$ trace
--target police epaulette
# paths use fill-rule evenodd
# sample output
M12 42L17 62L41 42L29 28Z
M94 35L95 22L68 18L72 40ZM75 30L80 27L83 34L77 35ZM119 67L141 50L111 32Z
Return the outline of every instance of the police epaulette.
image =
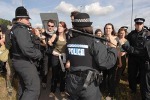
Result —
M27 28L25 26L21 25L16 25L10 30L13 30L17 28Z
M150 36L150 32L148 30L144 29L143 32L142 37L149 36Z
M21 25L19 25L19 27L23 28L27 28L25 26Z

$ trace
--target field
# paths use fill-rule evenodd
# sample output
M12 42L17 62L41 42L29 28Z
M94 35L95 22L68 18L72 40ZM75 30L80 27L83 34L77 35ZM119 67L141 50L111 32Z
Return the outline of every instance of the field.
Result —
M13 84L13 89L12 93L7 92L6 84L5 77L2 75L0 75L0 100L16 100L16 96L17 82L18 84L17 79L14 79L13 83L12 86Z
M140 98L139 85L138 88L138 92L135 94L131 94L128 86L127 75L125 74L122 78L119 85L116 90L116 99L114 100L142 100ZM17 83L18 83L17 79L14 79L13 84L13 90L12 94L8 93L7 91L5 78L1 75L0 76L0 93L1 91L0 96L0 100L16 100L16 95ZM106 100L104 99L105 97L105 93L104 95L103 93L104 97L102 100ZM50 98L47 100L51 100Z

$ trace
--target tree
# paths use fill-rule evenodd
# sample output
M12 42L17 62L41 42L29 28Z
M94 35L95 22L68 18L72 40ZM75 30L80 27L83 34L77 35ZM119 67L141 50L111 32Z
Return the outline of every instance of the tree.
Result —
M0 24L5 24L7 27L7 25L11 25L11 21L0 18Z

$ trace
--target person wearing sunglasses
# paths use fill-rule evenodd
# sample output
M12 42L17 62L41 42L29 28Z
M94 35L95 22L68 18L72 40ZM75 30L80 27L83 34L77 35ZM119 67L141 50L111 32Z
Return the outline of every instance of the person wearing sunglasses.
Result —
M47 27L46 31L41 34L43 35L47 38L45 38L46 44L45 46L42 46L41 51L42 52L44 56L42 60L42 67L43 65L41 73L42 79L42 86L45 90L46 87L47 81L47 76L49 69L49 68L51 64L51 55L52 57L51 53L52 55L52 50L53 46L48 45L48 41L51 39L52 35L56 33L55 28L56 28L55 25L55 20L49 19L47 23Z
M129 44L126 43L122 46L125 51L127 51L128 55L128 74L129 88L131 89L131 93L133 93L135 94L137 90L137 82L141 83L140 84L140 88L142 100L150 100L150 64L149 66L150 60L150 32L148 30L144 29L144 25L145 19L143 18L136 18L135 20L134 18L135 26L135 30L131 31L127 36L127 40L129 41Z

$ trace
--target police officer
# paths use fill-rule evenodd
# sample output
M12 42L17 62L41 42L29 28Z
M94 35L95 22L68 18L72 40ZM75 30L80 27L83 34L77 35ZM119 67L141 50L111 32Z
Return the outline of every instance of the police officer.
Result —
M73 21L72 23L74 27L73 31L72 29L73 36L74 37L69 40L68 39L67 48L67 58L68 60L66 64L66 68L69 68L70 66L70 72L67 77L66 84L66 89L70 96L70 99L73 100L101 100L101 94L99 88L99 74L98 70L97 65L100 66L104 67L108 69L114 66L116 62L117 56L117 51L112 44L112 47L108 47L99 41L96 40L96 39L86 35L91 34L93 34L92 22L90 22L90 18L88 14L86 13L80 13L75 16ZM80 33L85 33L85 35L84 35Z
M13 26L12 29L11 36L12 48L11 46L12 60L12 64L16 72L18 73L19 77L19 85L18 96L18 100L38 100L38 99L40 92L40 81L36 67L33 62L35 60L41 59L42 55L40 51L41 50L36 49L34 45L33 39L32 38L32 34L29 28L30 26L29 18L30 20L30 18L26 9L22 6L21 6L17 8L15 12L15 17L17 21Z
M131 90L132 93L136 93L137 87L137 77L139 74L140 78L140 86L142 98L142 100L150 100L150 71L148 70L149 66L149 61L150 56L148 56L149 52L150 52L149 49L150 45L149 41L150 37L150 32L143 27L144 25L145 19L143 18L136 18L135 20L134 18L135 24L135 30L132 31L128 34L127 39L129 42L129 44L126 43L122 46L124 50L128 52L129 56L128 57L128 76L129 86Z

